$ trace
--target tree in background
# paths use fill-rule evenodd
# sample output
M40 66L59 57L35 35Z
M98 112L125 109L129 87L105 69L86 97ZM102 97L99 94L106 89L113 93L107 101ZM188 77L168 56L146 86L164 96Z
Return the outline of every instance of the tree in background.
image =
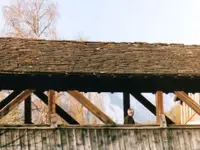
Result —
M11 5L3 7L3 14L5 21L5 35L11 37L28 38L41 39L39 38L46 39L57 39L56 29L55 22L58 16L56 5L52 1L48 0L12 0ZM58 92L57 95L57 103L62 107L67 110L69 114L82 124L86 124L90 123L95 124L99 124L102 122L94 116L78 102L73 98L69 96L64 96L66 92ZM41 124L47 123L47 109L46 105L35 96L32 96L32 120L34 123ZM0 123L23 123L23 118L22 113L23 103L21 106L17 108L2 119L1 118ZM96 105L101 109L104 109L101 102L101 98L102 98L101 94L93 93L95 94L89 93L86 94L82 93L87 97ZM80 36L79 40L83 41L84 39ZM59 122L65 123L60 118ZM66 104L66 107L63 107L63 104ZM16 122L16 118L18 119Z
M56 39L56 31L55 22L58 15L57 10L55 3L54 3L49 0L16 0L11 2L13 3L9 6L5 6L3 9L3 15L5 20L6 30L6 35L11 37L30 38L34 38L38 39L39 38L52 39Z
M57 35L56 34L56 29L55 22L58 16L56 5L56 4L49 0L12 0L11 5L3 7L3 15L5 22L5 26L4 33L5 31L5 36L14 37L24 38L28 38L41 39L39 38L48 39L56 39ZM32 111L33 117L33 121L36 123L46 123L47 118L46 120L47 111L46 106L41 101L37 100L37 98L32 96L33 100L32 101L33 110ZM18 107L11 112L6 116L0 120L0 123L21 123L23 122L22 111L23 104L20 104L22 105ZM3 95L4 94L7 93L8 95L9 91L4 91Z

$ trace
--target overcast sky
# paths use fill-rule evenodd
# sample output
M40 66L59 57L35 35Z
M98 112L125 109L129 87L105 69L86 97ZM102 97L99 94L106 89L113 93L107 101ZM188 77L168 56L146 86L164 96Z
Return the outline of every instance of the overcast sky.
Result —
M77 39L79 35L83 36L86 40L101 41L125 41L159 42L175 43L196 44L200 44L200 0L128 0L52 0L57 3L60 16L57 22L57 26L58 34L60 39L71 39L69 40ZM4 23L2 16L2 12L0 12L0 28L3 28ZM0 2L0 6L2 7L7 4L9 4L9 0L4 0Z

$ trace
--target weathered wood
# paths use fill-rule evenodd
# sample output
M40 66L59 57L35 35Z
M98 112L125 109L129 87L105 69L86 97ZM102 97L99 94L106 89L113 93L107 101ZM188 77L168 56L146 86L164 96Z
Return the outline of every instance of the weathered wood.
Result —
M28 97L32 94L34 90L26 90L24 91L17 96L17 97L13 99L10 103L0 110L0 119L7 114L13 109L17 106Z
M127 111L130 107L130 94L126 92L124 92L123 95L123 101L124 115L124 119L127 115Z
M0 109L1 109L7 105L9 103L23 91L14 91L10 94L4 99L0 102Z
M68 113L59 106L56 104L56 113L64 120L68 123L71 124L79 124L76 120L71 117ZM48 98L43 92L35 91L34 94L47 105L48 105Z
M156 121L157 123L161 123L161 119L160 115L164 114L163 103L163 95L162 91L157 91L155 95L156 99Z
M78 91L74 90L75 91L68 91L68 93L78 101L91 112L98 118L106 124L115 124L115 122L114 121L109 118L111 117L109 117L98 108L93 104L86 98L80 93Z
M132 91L131 95L137 99L135 100L137 100L149 110L149 111L155 115L156 115L156 107L143 96L139 93L133 93ZM171 119L166 116L166 120L168 124L175 124L175 122L171 120Z
M56 92L53 90L49 90L48 97L48 111L49 123L52 125L56 125L57 120L56 117Z
M27 124L32 124L32 113L31 100L31 96L29 96L29 98L28 96L24 102L24 123Z
M130 94L126 92L124 92L123 95L123 99L124 113L124 118L128 115L127 112L127 111L130 107Z
M197 113L200 115L200 105L198 104L185 93L181 91L176 91L174 92L177 97L178 97L184 102L192 109Z

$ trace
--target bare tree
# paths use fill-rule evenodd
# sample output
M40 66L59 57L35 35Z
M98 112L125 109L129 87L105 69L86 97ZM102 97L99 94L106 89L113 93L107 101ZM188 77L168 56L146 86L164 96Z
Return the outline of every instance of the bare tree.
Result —
M55 22L58 16L56 5L55 3L54 3L50 0L12 0L11 5L3 7L3 16L5 20L5 36L13 37L26 38L32 38L37 39L41 38L48 39L57 39L56 32ZM46 123L45 118L47 111L45 108L44 104L39 101L34 97L32 98L34 98L32 102L33 110L33 121L37 123ZM17 122L21 122L22 120L22 112L21 107L18 107L4 118L0 120L0 122L9 123L14 123L16 122L16 118L18 118ZM8 92L4 91L5 92L8 94ZM20 105L23 107L23 104ZM37 113L34 111L37 110Z
M16 0L9 6L5 6L3 9L3 14L5 21L5 26L6 34L7 36L25 38L39 38L52 39L56 39L56 33L55 22L58 15L55 3L54 3L49 0Z

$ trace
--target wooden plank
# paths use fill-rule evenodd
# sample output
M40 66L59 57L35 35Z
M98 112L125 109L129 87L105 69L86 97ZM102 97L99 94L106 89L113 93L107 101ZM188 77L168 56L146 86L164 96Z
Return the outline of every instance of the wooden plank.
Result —
M99 150L98 147L97 134L97 130L95 129L91 129L89 130L90 132L90 137L91 149L94 150Z
M109 130L111 137L112 144L113 148L113 150L120 150L120 147L118 135L119 130L115 129L111 130Z
M28 96L24 102L24 123L27 124L32 124L32 113L31 100L31 96L29 96L29 98Z
M127 111L130 107L130 94L126 92L124 92L123 95L123 102L124 114L124 118L128 115L127 112Z
M61 139L61 135L60 137L61 134L59 129L54 129L55 133L53 134L55 135L54 138L55 142L55 146L56 148L54 149L58 150L62 150Z
M7 114L13 109L16 107L23 101L32 94L34 90L26 90L21 93L10 102L10 103L0 110L0 119Z
M69 150L76 150L77 148L76 142L76 138L75 129L68 129L68 134L69 138L68 136L69 140Z
M156 107L143 96L139 93L132 93L134 92L130 93L132 96L136 98L136 100L137 100L144 106L152 113L155 115L156 115ZM166 120L168 124L175 124L175 122L173 121L165 115L166 116Z
M10 94L4 99L0 102L0 109L1 109L7 105L9 103L22 92L24 91L14 91Z
M39 129L40 130L34 130L35 146L35 149L40 150L42 150L42 142L43 144L42 139L42 134L43 130Z
M84 143L85 143L84 139L84 135L83 131L84 133L83 129L75 129L75 133L76 139L77 150L84 150Z
M200 105L197 103L192 99L185 93L181 91L176 91L174 92L177 97L178 97L184 102L193 110L200 115Z
M84 133L85 136L84 137L85 141L84 139L85 143L85 145L84 146L85 150L93 150L91 147L91 142L90 138L91 140L90 134L91 130L87 129L85 129L84 131L85 135Z
M69 143L68 134L68 130L66 129L60 129L61 138L61 142L62 148L64 150L68 150L69 148Z
M71 117L68 113L59 106L56 104L56 113L64 120L68 123L71 124L79 124L76 120ZM35 91L34 94L47 105L48 105L48 98L43 92Z
M103 122L106 124L115 124L115 122L111 119L98 108L86 98L80 93L78 91L74 90L75 91L68 91L68 93L78 101L91 112L98 118Z
M56 119L57 121L56 116L56 92L53 90L49 90L48 97L48 114L49 122L52 126L54 124L55 126L56 122Z
M124 141L123 134L123 130L119 129L118 128L117 136L118 134L118 139L120 150L124 150L125 149L126 141ZM131 138L131 137L130 136L130 138Z
M163 103L163 95L162 91L157 91L155 95L156 99L156 121L159 125L161 122L161 116L160 115L164 114Z

